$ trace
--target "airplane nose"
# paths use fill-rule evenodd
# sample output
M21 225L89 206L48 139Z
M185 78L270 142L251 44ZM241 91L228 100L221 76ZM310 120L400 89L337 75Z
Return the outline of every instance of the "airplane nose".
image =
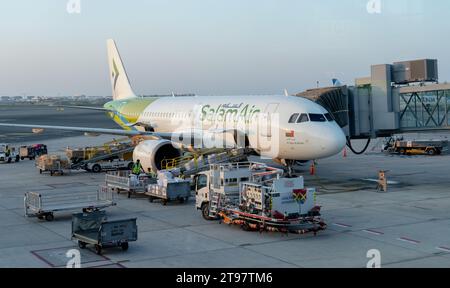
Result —
M320 144L321 152L324 157L328 157L333 156L341 152L344 148L346 144L346 137L344 133L340 127L336 126L332 126L325 129L320 132L323 133L320 138L322 138L321 145Z

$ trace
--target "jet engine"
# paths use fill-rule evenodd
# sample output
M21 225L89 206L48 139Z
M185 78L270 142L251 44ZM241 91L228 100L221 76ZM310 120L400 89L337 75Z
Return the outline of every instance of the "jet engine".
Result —
M151 171L155 172L161 169L162 161L165 159L169 160L181 156L181 150L180 150L173 146L172 142L168 140L159 140L147 140L143 141L136 146L133 153L133 159L135 163L139 159L143 168L147 172Z

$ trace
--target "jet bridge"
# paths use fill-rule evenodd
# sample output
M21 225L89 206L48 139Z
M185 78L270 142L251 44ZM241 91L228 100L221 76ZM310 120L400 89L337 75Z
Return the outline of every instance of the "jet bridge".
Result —
M349 146L351 147L350 139L371 139L379 137L385 137L408 132L424 132L444 130L450 130L450 84L446 83L440 84L438 81L437 60L426 59L371 66L371 77L356 79L354 86L333 87L313 89L297 94L296 96L308 98L318 103L327 109L334 117L337 122L344 130L349 140Z

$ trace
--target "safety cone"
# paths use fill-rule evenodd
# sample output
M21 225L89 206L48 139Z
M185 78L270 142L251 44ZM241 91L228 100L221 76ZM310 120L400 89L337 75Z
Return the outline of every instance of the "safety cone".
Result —
M313 161L310 167L310 175L315 175L315 164Z

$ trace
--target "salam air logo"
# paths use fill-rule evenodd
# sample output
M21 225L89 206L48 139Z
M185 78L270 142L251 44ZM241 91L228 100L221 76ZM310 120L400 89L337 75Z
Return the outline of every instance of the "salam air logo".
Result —
M255 105L251 106L248 104L241 103L239 104L230 104L221 104L216 108L210 105L206 105L202 107L201 112L201 116L200 120L209 122L220 121L229 121L238 122L244 120L247 124L253 121L255 116L259 114L262 111L257 107Z
M114 80L114 90L116 87L117 81L120 74L118 70L117 66L113 58L113 69L112 76Z

